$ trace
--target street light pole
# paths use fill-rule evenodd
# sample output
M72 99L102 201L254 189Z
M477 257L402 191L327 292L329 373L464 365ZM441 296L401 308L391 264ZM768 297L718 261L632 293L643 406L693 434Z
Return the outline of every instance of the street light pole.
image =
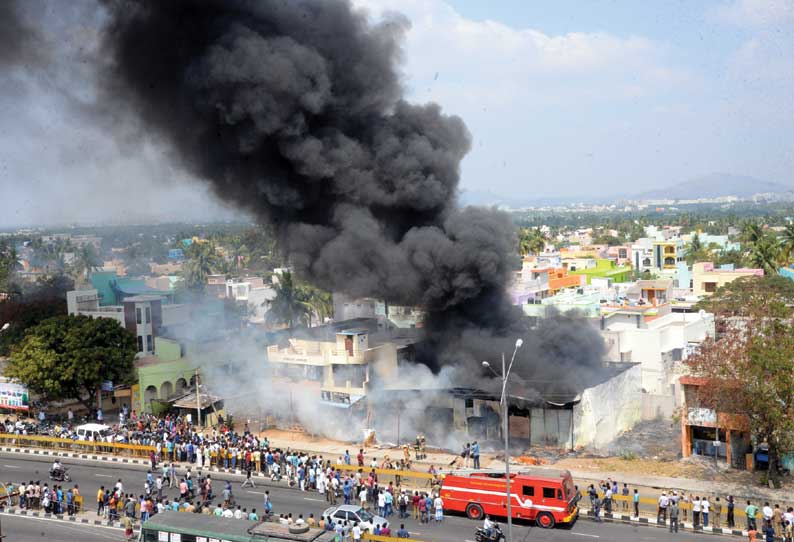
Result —
M502 381L502 391L500 400L500 404L502 412L504 447L506 490L507 536L506 542L512 542L512 510L511 503L512 499L510 473L509 462L510 462L509 445L509 423L508 390L507 386L509 377L517 351L523 344L522 339L516 339L515 348L509 365L505 368L505 356L503 352L502 357L502 371L501 375ZM496 373L487 361L482 361L483 366L489 369L495 374Z

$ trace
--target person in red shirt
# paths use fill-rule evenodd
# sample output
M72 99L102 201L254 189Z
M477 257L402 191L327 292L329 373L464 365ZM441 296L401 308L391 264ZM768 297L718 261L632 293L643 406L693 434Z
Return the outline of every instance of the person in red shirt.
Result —
M357 455L357 460L359 468L364 466L364 456L363 449L360 449L358 454Z

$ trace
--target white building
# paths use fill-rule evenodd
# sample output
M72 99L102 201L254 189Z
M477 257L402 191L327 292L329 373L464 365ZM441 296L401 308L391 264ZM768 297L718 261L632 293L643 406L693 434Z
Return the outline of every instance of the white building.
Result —
M608 352L607 359L635 362L640 363L643 390L648 394L671 397L675 397L680 363L686 359L706 337L714 336L714 316L709 313L671 313L654 318L641 317L631 318L603 318L601 324L601 331L607 343Z

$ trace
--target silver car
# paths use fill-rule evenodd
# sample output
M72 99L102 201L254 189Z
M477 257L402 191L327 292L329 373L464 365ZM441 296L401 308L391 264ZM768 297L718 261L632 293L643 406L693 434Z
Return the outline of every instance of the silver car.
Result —
M340 505L328 508L323 513L323 517L330 517L335 524L347 521L352 528L353 523L357 522L362 529L366 529L372 532L377 524L382 528L388 526L389 522L384 518L370 513L358 505Z

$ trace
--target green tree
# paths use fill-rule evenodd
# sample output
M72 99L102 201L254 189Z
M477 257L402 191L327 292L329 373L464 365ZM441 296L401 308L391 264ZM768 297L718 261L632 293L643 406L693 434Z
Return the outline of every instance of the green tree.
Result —
M134 337L116 321L112 319L81 316L61 316L45 320L28 331L23 340L12 349L10 360L6 368L6 376L16 379L49 401L78 400L90 410L94 408L97 390L104 381L111 381L115 384L130 383L134 377L133 362L137 350Z
M540 254L545 248L547 237L539 227L534 228L521 228L519 231L519 253L523 256L530 254Z
M0 241L0 293L6 293L9 287L12 278L18 264L18 256L14 246L12 244L5 241Z
M96 270L100 267L101 263L92 244L85 244L76 251L74 260L71 265L72 274L76 281L85 281L90 273Z
M713 313L718 319L735 318L751 318L760 315L765 315L775 318L787 318L794 314L794 282L779 275L769 275L761 277L743 277L733 281L721 287L712 295L703 299L694 308Z
M777 467L781 454L794 450L794 391L794 327L788 319L781 319L755 314L733 325L718 339L708 339L702 343L699 352L686 361L693 376L702 378L703 384L698 388L696 401L701 405L727 415L747 416L755 441L769 445L769 465L768 478L779 488L780 482Z
M186 259L183 265L182 274L185 286L188 290L197 291L203 291L206 285L208 276L215 273L220 266L220 262L213 245L210 243L193 243L187 250L185 255Z
M319 323L322 324L326 318L333 316L333 301L331 293L311 285L305 284L302 286L307 295L307 301L313 311L311 311L317 318ZM311 324L311 314L308 322Z
M782 253L780 243L774 235L770 234L764 234L752 244L749 255L749 263L755 267L763 269L766 275L774 275L778 273Z
M788 224L782 233L781 240L781 249L784 262L787 265L792 263L792 256L794 256L794 224Z
M685 256L687 264L691 265L696 262L703 261L707 261L711 259L711 253L703 244L698 233L695 233L685 250Z
M285 272L278 275L278 280L274 287L276 294L265 317L268 324L284 324L290 329L299 323L308 324L313 307L310 302L310 295L306 288L294 281L292 272Z

